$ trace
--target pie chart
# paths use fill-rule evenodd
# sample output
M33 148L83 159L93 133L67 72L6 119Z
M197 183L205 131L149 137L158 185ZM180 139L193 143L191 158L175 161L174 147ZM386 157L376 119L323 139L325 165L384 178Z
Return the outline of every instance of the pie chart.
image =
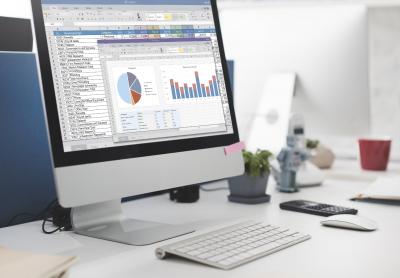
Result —
M130 72L126 72L126 73L121 74L118 80L117 86L119 95L123 101L129 104L134 105L138 103L140 101L141 97L142 88L139 80L134 74Z

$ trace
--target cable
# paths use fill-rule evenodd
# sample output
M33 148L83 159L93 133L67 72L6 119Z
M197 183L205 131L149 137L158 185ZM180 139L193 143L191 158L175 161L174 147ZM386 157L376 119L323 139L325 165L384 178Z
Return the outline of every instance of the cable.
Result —
M6 226L10 226L14 224L15 221L19 218L23 216L27 216L31 218L26 222L36 221L35 220L43 219L43 218L45 214L56 201L57 203L57 199L54 199L43 209L38 213L37 214L33 214L28 212L25 212L19 213L15 215L7 222Z
M42 232L46 234L52 234L58 231L60 231L63 229L59 227L58 227L55 229L50 231L46 230L45 226L47 222L48 222L52 221L51 222L53 221L48 219L50 218L45 218L44 220L43 218L42 225Z
M62 207L61 206L58 202L57 198L47 206L45 214L43 218L42 225L42 232L46 234L52 234L58 231L68 231L72 229L72 225L71 221L70 216L71 209L67 209ZM56 228L50 231L46 229L46 223L51 222Z
M218 191L223 190L227 190L230 188L228 187L222 187L210 188L206 188L203 186L202 186L199 188L203 191L207 192Z
M43 233L48 234L52 234L58 231L67 231L72 229L72 226L70 217L70 213L71 209L67 209L60 206L57 199L54 199L41 211L37 214L28 213L26 212L20 213L14 216L8 221L7 226L11 225L19 218L23 216L27 216L31 218L29 221L35 221L33 220L43 219L41 227ZM46 230L46 224L50 223L54 225L56 229L50 230Z

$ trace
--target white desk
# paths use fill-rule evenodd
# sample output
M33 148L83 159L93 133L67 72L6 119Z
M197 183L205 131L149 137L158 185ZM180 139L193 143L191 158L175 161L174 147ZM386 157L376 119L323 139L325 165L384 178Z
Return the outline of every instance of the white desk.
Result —
M143 247L130 246L81 236L69 232L46 235L41 233L40 222L36 222L0 229L0 244L12 248L51 253L78 255L80 259L78 264L71 269L71 278L80 277L90 278L111 277L115 278L130 277L219 277L308 277L371 277L400 278L400 206L352 202L347 199L367 187L371 180L380 173L362 172L355 161L338 161L333 170L327 172L328 178L322 187L303 189L298 193L288 194L276 192L271 182L268 192L273 195L269 204L245 205L227 202L228 191L202 192L200 200L194 204L177 204L170 202L167 194L124 204L124 211L132 217L168 223L191 223L200 229L197 233L202 232L214 225L228 224L229 221L241 218L252 218L292 228L310 234L312 239L302 243L229 271L225 271L176 258L161 260L155 258L154 249L173 240ZM324 227L319 224L322 217L280 210L278 203L294 199L306 199L358 208L360 214L375 220L379 223L379 230L372 232L364 232ZM389 170L385 175L400 175L400 164L391 164Z

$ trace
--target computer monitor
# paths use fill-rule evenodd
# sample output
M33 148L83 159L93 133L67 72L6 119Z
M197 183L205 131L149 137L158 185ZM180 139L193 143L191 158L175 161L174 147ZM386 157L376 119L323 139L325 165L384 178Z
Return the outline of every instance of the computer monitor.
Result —
M349 143L357 151L355 138L368 134L370 130L368 64L368 32L366 7L358 4L298 3L275 3L271 4L249 3L244 7L233 3L221 3L220 8L221 26L225 44L226 58L235 60L235 106L240 134L246 141L250 132L251 122L269 78L277 73L296 73L296 82L295 93L292 104L292 112L302 114L305 120L307 136L319 139L333 146ZM337 153L347 150L336 148ZM266 137L275 136L269 133Z
M120 201L122 197L151 192L240 175L244 170L241 153L225 155L224 146L236 143L239 139L235 118L215 0L32 0L32 4L47 120L54 164L57 191L60 204L65 207L72 207L72 219L74 230L78 233L94 237L136 245L148 244L193 231L190 227L165 225L127 219L122 215Z

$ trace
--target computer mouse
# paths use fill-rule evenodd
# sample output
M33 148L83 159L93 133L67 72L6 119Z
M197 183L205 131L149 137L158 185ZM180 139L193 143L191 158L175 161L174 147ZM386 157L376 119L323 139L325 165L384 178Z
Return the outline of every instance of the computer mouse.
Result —
M365 231L372 231L377 230L378 226L376 222L367 218L361 216L348 214L340 214L336 215L330 216L323 220L321 222L322 225L334 227L351 229Z

